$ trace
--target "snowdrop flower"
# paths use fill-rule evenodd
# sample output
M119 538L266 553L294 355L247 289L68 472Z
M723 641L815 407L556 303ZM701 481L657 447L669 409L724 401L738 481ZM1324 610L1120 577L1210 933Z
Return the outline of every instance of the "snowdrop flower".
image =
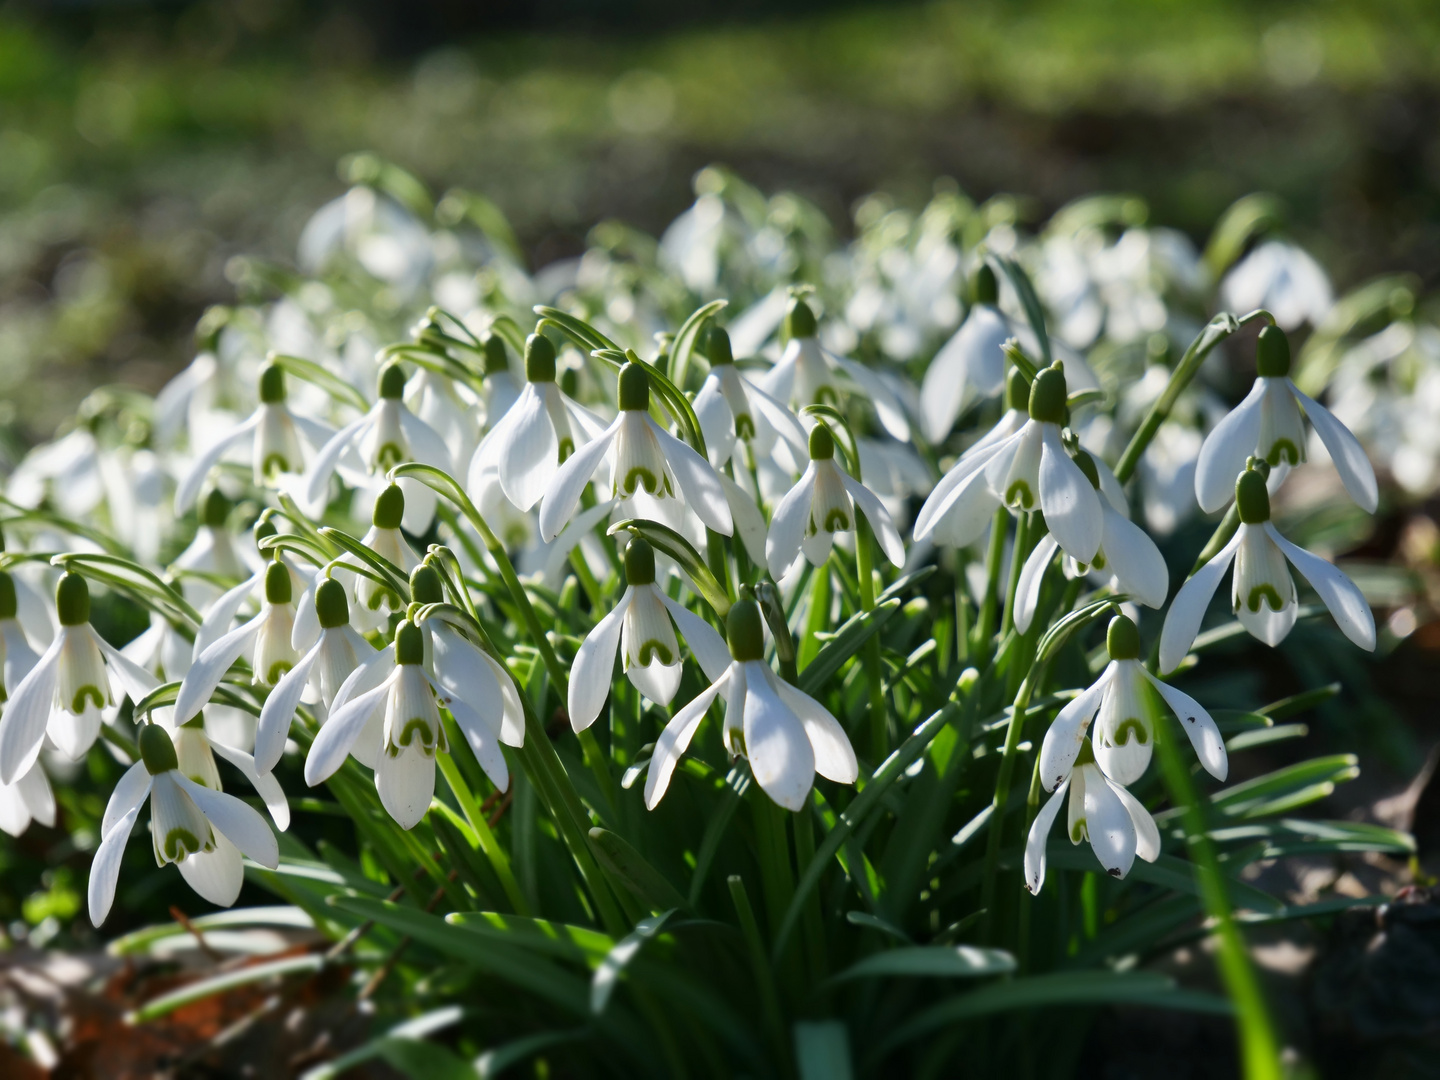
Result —
M184 772L171 735L157 723L143 725L139 739L142 758L125 773L111 795L102 823L102 840L91 865L88 899L91 922L98 927L104 921L112 904L120 872L124 848L147 795L151 802L153 848L159 865L174 862L189 885L205 899L222 907L233 905L243 884L242 854L271 869L278 866L279 855L277 839L260 814L244 802L219 790L218 777L202 772L199 782Z
M485 491L496 482L507 499L521 511L528 511L548 490L562 462L576 452L576 448L599 436L605 429L603 422L563 393L556 381L556 356L553 344L541 334L533 334L527 339L525 362L527 383L516 402L484 437L471 460L466 488L479 506L485 499Z
M880 375L860 363L834 356L822 348L816 336L818 327L813 311L802 297L793 297L784 320L789 341L779 362L757 381L761 389L780 402L801 406L828 400L834 402L837 382L868 399L876 411L882 425L895 438L908 442L911 430L902 405Z
M1259 245L1232 269L1221 284L1222 303L1228 309L1242 312L1263 308L1271 312L1282 329L1291 330L1306 322L1317 326L1331 309L1334 295L1325 272L1311 256L1296 245L1281 240L1271 240Z
M361 540L362 545L387 560L407 576L422 561L401 531L405 513L406 497L401 485L392 483L377 497L372 513L372 526ZM375 630L388 621L386 611L403 611L406 602L393 591L366 574L348 568L357 564L347 557L336 563L336 572L341 579L354 578L352 587L355 604L350 620L363 632Z
M730 536L735 528L725 491L713 467L698 453L666 431L649 414L650 383L647 368L641 363L626 363L620 371L618 397L619 415L605 430L567 459L556 471L541 501L539 518L542 539L552 542L570 520L585 486L604 460L613 479L613 497L626 500L635 498L642 493L660 504L684 496L684 503L709 529Z
M105 496L105 487L99 463L100 449L98 441L89 427L80 426L58 439L36 447L26 454L6 480L5 489L8 500L28 508L38 507L48 495L63 514L71 518L83 519L97 507Z
M452 474L454 462L445 441L435 429L415 415L404 403L405 377L399 364L392 362L382 369L378 378L378 401L364 416L338 431L319 451L308 474L305 495L310 505L323 507L331 478L349 451L358 451L365 471L372 476L405 462L418 461ZM420 534L427 530L435 512L436 496L433 490L420 482L407 479L401 481L407 500L405 527L413 533Z
M19 597L16 580L9 571L0 571L0 701L6 700L38 662L39 656L31 644L19 619Z
M1223 508L1229 501L1231 479L1245 468L1246 459L1252 455L1274 467L1298 465L1306 460L1306 441L1301 409L1325 447L1349 495L1363 509L1373 514L1378 504L1378 489L1374 471L1359 441L1331 412L1301 392L1290 378L1290 352L1287 338L1280 328L1268 326L1261 330L1257 343L1257 379L1248 397L1210 432L1200 450L1194 485L1200 506L1207 514Z
M281 475L302 473L305 463L301 440L309 445L311 456L334 436L333 429L288 408L285 371L274 363L267 363L261 370L259 380L259 405L253 414L230 432L218 439L197 457L179 484L175 498L175 512L182 515L193 506L209 473L227 454L249 442L256 487L274 486Z
M853 783L859 774L856 758L843 728L819 702L779 679L765 662L762 617L755 602L741 599L731 607L726 623L731 661L724 673L673 717L660 736L651 760L645 790L646 807L653 810L665 794L676 766L716 696L725 695L724 741L731 755L746 757L757 782L770 798L784 808L798 812L804 808L816 773L839 783Z
M1103 574L1117 585L1118 589L1140 604L1157 609L1163 605L1168 591L1168 571L1163 557L1152 539L1129 519L1129 507L1123 490L1109 467L1082 449L1073 459L1093 486L1101 495L1102 541L1091 562L1085 566L1067 555L1064 562L1067 576L1074 578L1086 573ZM1017 585L1015 624L1022 634L1028 631L1038 603L1045 570L1059 547L1054 535L1047 535L1039 541L1024 565Z
M296 618L290 570L277 559L267 567L264 578L265 596L260 611L255 617L221 637L198 655L181 683L175 702L176 724L183 724L197 714L210 698L223 677L240 656L253 646L251 657L252 681L256 686L275 686L299 659L291 640Z
M1020 431L1029 420L1028 405L1031 387L1019 369L1012 369L1006 381L1005 411L994 427L966 450L929 494L915 521L912 538L918 543L933 534L936 543L948 547L964 547L978 539L990 524L993 511L1002 504L987 483L984 465L989 461L989 452Z
M305 764L305 781L313 787L333 774L353 750L359 756L370 751L355 745L375 719L382 721L374 764L377 791L386 810L402 828L411 829L424 815L432 800L437 753L449 752L436 694L448 700L451 712L489 778L503 791L509 784L508 769L492 728L468 703L454 699L425 672L425 630L407 620L399 623L393 645L394 667L375 688L347 696L343 687L335 708L313 742ZM370 672L383 671L384 662L379 658L358 669L350 679L359 683Z
M215 759L217 755L236 767L261 797L277 828L282 832L289 828L290 810L285 794L278 781L267 771L258 770L253 756L213 737L207 729L207 715L201 712L176 729L162 723L171 738L177 754L179 771L198 784L216 791L222 790Z
M227 524L233 504L219 489L212 489L201 504L199 526L192 542L173 562L173 568L233 579L243 578L263 567L251 544L236 545L236 535L228 529ZM186 598L192 601L213 599L219 590L212 583L192 578L184 582Z
M0 830L14 837L22 835L34 820L45 826L52 827L56 820L54 795L50 783L39 760L12 784L0 783Z
M497 333L493 333L484 341L485 361L484 378L482 388L482 401L484 409L484 422L487 427L494 427L518 400L521 392L510 370L504 339ZM467 460L457 457L457 462Z
M191 655L195 659L228 631L248 600L254 599L263 604L266 576L272 561L280 562L289 571L292 593L301 595L291 639L297 650L307 648L318 632L310 594L314 586L315 572L307 568L300 568L288 554L277 550L273 559L256 557L258 564L254 573L236 586L224 593L202 611L201 625L196 632ZM255 523L252 533L258 547L259 542L279 532L269 516L263 516ZM177 667L173 673L179 676L181 669Z
M789 570L802 552L815 567L824 564L831 553L835 533L855 530L857 507L865 516L884 554L896 566L904 565L905 547L888 512L875 494L839 467L835 460L835 441L828 427L820 422L809 432L809 463L804 473L775 509L766 543L766 559L773 576L778 580Z
M806 430L790 409L741 376L735 365L728 332L721 328L713 328L710 334L708 352L711 368L694 401L694 409L703 433L712 464L719 469L730 459L737 441L747 442L756 458L767 456L780 438L789 446L796 461L805 460Z
M1030 829L1023 858L1025 883L1031 893L1038 893L1045 881L1047 840L1063 802L1068 808L1067 832L1073 845L1087 839L1100 863L1111 877L1124 878L1137 856L1152 863L1161 851L1159 830L1149 812L1120 784L1108 778L1099 766L1089 740L1081 739L1070 769L1057 785L1047 779L1046 789L1054 788L1054 794L1041 809Z
M1317 592L1344 634L1359 647L1373 652L1376 642L1374 617L1362 593L1347 576L1331 564L1286 540L1270 521L1270 506L1264 475L1249 468L1238 477L1234 492L1241 522L1234 538L1181 587L1169 609L1160 640L1159 662L1162 675L1178 668L1196 636L1213 593L1233 560L1235 567L1231 606L1242 625L1253 636L1271 646L1279 645L1294 624L1298 610L1296 588L1286 563L1293 565Z
M1228 760L1223 740L1212 717L1196 700L1151 675L1140 661L1141 640L1134 622L1122 614L1111 619L1107 634L1107 646L1111 661L1093 685L1063 707L1045 736L1040 755L1040 776L1047 790L1052 790L1069 775L1089 735L1095 759L1105 775L1119 785L1131 785L1146 772L1153 752L1154 736L1153 720L1144 686L1146 682L1155 688L1180 721L1205 769L1222 782L1228 776ZM1092 735L1089 727L1098 714Z
M451 458L455 462L468 461L473 453L480 435L474 400L466 387L464 393L452 378L422 366L406 388L405 403L411 412L440 435L449 449Z
M318 640L279 681L264 703L256 730L255 745L256 768L263 773L270 773L280 761L295 711L307 692L329 709L341 687L363 660L372 658L377 651L349 622L350 608L344 587L335 579L326 579L317 586L314 596L314 606L321 630Z
M65 757L78 761L98 737L103 711L116 705L116 689L138 701L159 682L103 640L90 625L90 599L87 582L77 574L65 573L56 589L56 603L61 629L47 650L17 685L0 720L0 783L12 784L33 766L46 736Z
M929 443L938 444L947 437L968 400L976 396L988 397L999 392L1005 384L1003 343L1014 335L1006 318L998 309L998 286L993 269L983 264L976 273L974 303L958 330L937 352L927 368L921 387L920 410L923 432Z
M597 718L610 691L616 651L620 649L626 676L645 697L659 705L669 705L678 688L683 670L674 626L680 629L707 678L712 682L721 677L732 659L723 639L709 624L664 593L656 583L655 558L652 546L641 537L634 537L623 554L627 588L613 610L597 623L581 645L575 658L569 683L568 709L572 726L577 733L589 727Z

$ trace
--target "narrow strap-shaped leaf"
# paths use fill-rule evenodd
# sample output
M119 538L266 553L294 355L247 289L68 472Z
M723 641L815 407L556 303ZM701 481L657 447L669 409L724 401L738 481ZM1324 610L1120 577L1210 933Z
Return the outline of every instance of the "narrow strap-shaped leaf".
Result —
M729 304L726 299L716 299L700 307L689 316L678 330L671 348L670 373L674 385L683 390L685 385L691 358L705 324Z
M525 347L526 335L517 322L508 315L500 315L493 320L490 326L491 334L498 334L513 351L519 356L523 356Z
M140 701L134 704L134 714L136 718L144 717L159 708L174 704L182 681L177 680L161 684L152 690ZM210 700L222 704L239 709L258 717L261 710L255 702L221 682L212 693Z
M845 622L832 638L800 673L799 689L813 696L825 690L830 680L847 660L858 653L861 647L888 622L901 607L901 599L893 597L876 605L872 611L858 613Z
M352 406L362 413L369 412L371 404L360 391L323 366L305 358L272 352L269 356L269 360L293 376L320 388L338 402Z
M597 858L609 873L620 881L654 912L676 909L690 909L689 901L625 839L612 831L597 827L589 830L589 839Z
M658 551L671 558L688 578L695 590L722 619L728 614L731 600L703 559L683 535L663 524L642 518L630 518L612 525L607 532L611 536L627 531L644 538Z
M644 944L659 934L676 909L671 909L639 920L633 931L611 949L593 975L591 985L591 1010L597 1017L602 1015L626 967L634 957L638 955Z
M392 1027L379 1037L372 1039L332 1060L312 1068L301 1075L301 1080L335 1080L360 1065L384 1055L387 1049L397 1042L417 1042L458 1022L465 1013L459 1005L448 1005L419 1015ZM473 1078L476 1074L472 1068L468 1074Z
M963 978L985 977L1015 972L1017 965L1014 956L1002 949L960 946L909 946L885 950L865 958L833 977L833 982L857 978L893 976Z
M1000 267L1013 286L1039 343L1040 348L1046 367L1052 362L1052 354L1048 333L1046 328L1043 308L1028 275L1015 259L1004 256L994 256L994 260Z
M599 349L610 349L620 351L618 345L588 323L557 308L545 305L537 305L532 309L544 321L550 322L569 336L587 353Z
M160 1018L186 1005L253 983L294 974L318 972L326 963L322 955L306 955L257 964L196 981L154 999L126 1015L126 1021L132 1024L143 1023Z
M342 530L328 526L319 530L324 537L357 559L403 600L408 602L410 593L407 575L398 567Z
M178 614L185 621L197 628L202 620L199 614L180 593L150 570L126 558L102 553L64 553L53 557L51 563L69 571L77 566L83 568L82 573L123 589L140 598L147 598L152 602Z

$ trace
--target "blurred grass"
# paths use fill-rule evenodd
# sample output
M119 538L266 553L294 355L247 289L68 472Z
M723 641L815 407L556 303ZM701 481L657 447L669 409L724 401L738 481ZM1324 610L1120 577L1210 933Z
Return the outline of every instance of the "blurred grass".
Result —
M975 196L1008 190L1034 196L1039 214L1091 189L1133 190L1149 200L1157 217L1201 235L1228 202L1255 187L1278 191L1290 204L1295 226L1345 282L1382 269L1414 269L1431 278L1439 261L1440 6L1418 0L1310 4L1164 0L898 5L636 35L518 31L476 35L406 57L386 56L386 33L340 8L306 15L251 0L155 8L130 5L47 21L0 9L0 419L15 447L49 433L90 385L118 379L155 388L187 355L192 324L205 304L231 298L225 262L241 251L288 259L307 215L339 190L334 161L365 148L407 166L438 190L456 182L488 193L508 213L537 264L579 250L587 227L611 214L656 231L689 201L689 175L708 160L724 160L765 188L798 187L843 222L856 196L881 187L905 202L923 199L937 175L952 175Z

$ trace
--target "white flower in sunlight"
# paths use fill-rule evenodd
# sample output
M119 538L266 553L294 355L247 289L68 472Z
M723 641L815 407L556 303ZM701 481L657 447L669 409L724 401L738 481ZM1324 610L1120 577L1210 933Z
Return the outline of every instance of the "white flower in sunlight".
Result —
M802 553L813 565L820 566L829 558L835 533L853 531L857 528L856 510L864 514L882 551L895 566L904 565L905 547L887 510L875 494L840 468L835 459L835 442L829 428L821 422L811 430L809 438L809 463L801 477L775 508L766 543L766 559L773 577L782 578Z
M1231 608L1250 635L1275 647L1287 636L1298 615L1297 593L1286 561L1314 588L1344 634L1359 647L1373 651L1376 643L1374 616L1360 589L1339 569L1285 539L1270 521L1269 499L1263 474L1250 469L1241 474L1234 488L1241 522L1234 538L1181 586L1172 603L1161 634L1159 664L1162 675L1177 669L1194 641L1215 589L1233 560L1235 564Z
M266 579L272 556L289 571L292 595L298 595L292 643L298 651L308 648L318 633L312 600L317 575L314 568L299 565L290 553L274 549L261 552L263 558L257 556L254 573L201 609L202 621L196 633L191 651L192 661L231 630L243 607L253 599L259 606L264 604ZM254 525L253 534L257 547L262 540L278 534L274 522L263 516ZM178 677L184 673L177 667L172 676Z
M725 695L724 742L732 755L746 757L756 780L773 802L797 813L805 807L816 773L839 783L853 783L858 775L858 765L846 732L822 704L777 677L765 661L761 615L754 601L742 600L733 605L726 620L731 661L724 673L673 717L660 736L651 759L645 789L646 807L653 810L663 797L677 765L716 696Z
M341 687L362 662L374 656L377 650L349 623L350 610L344 587L335 579L326 579L318 585L314 594L314 605L321 631L316 642L279 681L264 703L255 735L255 765L263 774L272 771L281 758L296 708L308 693L328 710Z
M275 686L294 665L298 657L292 639L296 617L290 570L277 560L268 566L265 575L265 598L260 611L255 617L221 637L196 656L178 691L175 704L175 722L182 725L197 714L209 700L225 674L247 649L251 649L252 682L258 686Z
M710 370L694 400L694 409L701 428L712 464L720 469L731 457L738 441L748 442L755 459L769 455L778 439L783 439L798 461L804 459L806 444L805 428L789 408L743 377L735 366L728 333L723 328L713 328L710 333L709 348Z
M267 363L259 377L259 405L253 414L234 429L211 443L193 462L178 486L175 498L175 512L182 515L193 506L211 470L229 454L248 443L254 481L257 487L274 487L282 475L303 473L307 458L313 459L336 433L328 426L289 408L284 370L274 363ZM302 451L302 440L308 447L308 453Z
M556 356L553 344L542 335L532 334L526 342L526 384L515 404L492 427L475 451L469 466L467 490L477 504L486 501L486 491L497 483L504 495L516 508L527 512L547 492L560 466L582 446L601 435L607 425L562 392L556 381Z
M236 797L221 792L208 747L187 747L187 764L201 774L198 781L186 773L169 732L151 722L142 727L139 740L142 758L126 772L112 793L102 821L102 840L91 864L88 897L90 919L97 928L105 919L113 902L126 843L147 795L151 802L153 847L158 865L174 862L187 882L204 899L226 908L235 902L244 880L242 854L271 869L279 865L279 851L275 835L258 812Z
M0 571L0 702L6 701L39 661L39 655L33 647L19 618L19 604L20 592L17 588L17 581L9 571Z
M1090 563L1084 566L1066 554L1065 569L1067 576L1074 578L1086 573L1103 575L1138 604L1157 609L1163 605L1168 591L1168 571L1163 557L1152 539L1129 519L1129 507L1121 485L1104 462L1082 450L1073 458L1101 496L1103 526L1101 544ZM1047 535L1039 541L1023 567L1017 585L1014 617L1016 627L1023 633L1028 631L1039 601L1045 571L1059 546L1053 535Z
M1348 494L1363 509L1373 514L1378 504L1378 487L1373 468L1357 438L1323 406L1301 392L1290 378L1290 349L1284 332L1275 327L1265 327L1257 339L1257 378L1250 395L1210 432L1201 448L1195 478L1195 490L1201 509L1211 514L1228 504L1234 477L1243 470L1250 455L1274 466L1295 466L1306 461L1304 419L1308 419L1330 456Z
M837 389L844 389L865 398L876 411L882 425L893 437L907 442L910 437L910 428L902 404L878 373L860 363L834 356L822 348L816 336L817 326L814 314L803 298L794 297L785 318L789 341L779 362L755 382L779 402L801 406L822 402L835 403Z
M998 393L1005 385L1005 361L1002 345L1014 334L1008 321L998 308L998 285L992 268L982 264L976 272L974 283L975 301L959 329L937 352L927 368L921 385L920 410L924 435L929 442L938 444L948 436L963 409L977 397L988 397Z
M732 661L724 640L709 624L664 593L656 584L654 550L646 540L636 536L627 546L624 556L626 588L616 606L588 633L575 658L569 681L568 709L572 726L578 733L593 724L610 692L616 651L621 651L625 675L645 697L659 705L669 705L679 686L683 667L675 629L677 625L710 682L720 677Z
M78 427L62 437L34 448L23 458L6 480L5 492L8 499L18 505L30 508L37 507L49 495L61 513L72 518L84 518L99 506L105 495L105 488L99 465L100 448L95 436L87 427Z
M406 379L398 363L386 364L378 378L378 401L365 415L335 433L317 454L306 479L305 498L312 508L323 508L332 476L351 454L357 453L362 469L347 478L359 483L404 462L418 461L453 475L455 465L449 449L439 433L409 410L403 400ZM434 517L437 495L425 484L407 478L401 481L406 497L405 529L417 535L426 531Z
M341 253L351 256L366 272L408 294L421 286L433 262L431 239L426 228L409 211L393 199L364 184L359 184L317 210L303 229L297 247L297 261L305 272L316 275L324 271L332 258Z
M449 449L453 462L469 462L480 437L475 395L447 376L422 366L407 386L404 400L411 412L440 435Z
M1161 854L1160 833L1150 813L1123 786L1105 777L1087 740L1081 740L1070 768L1057 785L1047 779L1046 788L1055 792L1040 810L1030 829L1023 858L1025 884L1031 893L1038 893L1045 881L1047 840L1062 805L1068 806L1067 833L1073 845L1087 839L1102 867L1113 877L1122 878L1129 872L1137 855L1143 860L1152 862Z
M191 543L172 563L172 570L194 572L182 579L181 586L185 596L193 604L205 606L222 592L222 588L198 575L211 575L237 581L263 569L264 564L248 535L237 544L239 537L228 528L228 520L233 504L219 489L212 489L201 504L199 526Z
M487 428L493 428L519 399L521 390L511 372L504 339L493 331L484 343L485 357L485 368L481 399L484 411L484 423ZM470 460L470 457L457 457L457 463Z
M1141 644L1137 628L1129 618L1119 614L1112 619L1107 634L1107 646L1111 661L1093 685L1064 706L1047 732L1041 747L1039 766L1041 781L1051 791L1069 775L1089 736L1095 760L1108 778L1121 785L1133 784L1145 773L1152 755L1155 736L1153 718L1145 690L1148 681L1178 718L1204 768L1222 782L1228 776L1228 757L1218 727L1207 711L1188 695L1151 675L1139 660ZM1089 725L1099 715L1092 735Z
M387 560L407 577L420 563L420 558L401 531L407 501L401 484L390 484L377 497L372 513L372 525L361 541L362 546ZM368 569L361 572L359 560L347 555L336 561L334 573L343 582L349 580L355 603L349 619L362 633L377 629L388 621L388 612L404 610L405 602L401 596L372 577Z
M22 835L33 821L52 828L56 820L56 807L53 790L41 764L38 760L12 784L0 783L0 830L14 837Z
M607 428L558 467L541 501L539 518L542 538L549 542L559 534L575 511L585 486L604 461L609 463L608 473L613 479L612 497L627 501L643 493L659 503L680 499L709 528L728 536L735 529L726 493L714 468L698 453L666 431L649 414L650 383L648 371L642 363L626 363L619 375L619 416Z
M0 720L0 783L12 784L33 766L46 736L64 756L76 761L91 747L99 733L103 713L117 704L117 697L128 695L137 702L159 682L103 640L90 625L90 596L85 579L69 572L60 581L55 595L61 629L45 652L15 688Z
M1333 303L1333 292L1326 274L1313 257L1296 245L1281 240L1270 240L1259 245L1228 272L1220 287L1222 305L1229 310L1244 313L1260 308L1270 311L1282 329L1291 330L1307 322L1312 326L1318 325L1328 313Z

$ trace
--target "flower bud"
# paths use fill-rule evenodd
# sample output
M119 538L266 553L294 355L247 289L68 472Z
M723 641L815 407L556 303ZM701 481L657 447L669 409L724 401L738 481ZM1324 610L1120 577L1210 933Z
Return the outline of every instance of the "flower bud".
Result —
M267 602L273 605L285 604L292 602L292 585L289 570L284 564L278 561L273 561L267 566L265 574L265 593Z
M58 619L62 626L77 626L90 622L91 604L87 581L78 574L67 572L59 581L56 591L56 602Z
M422 629L412 622L407 620L401 622L397 628L395 639L395 657L398 664L418 665L423 663L424 651L424 641Z
M1036 421L1060 424L1065 421L1067 388L1062 365L1057 361L1053 366L1039 371L1031 387L1029 406L1029 415Z
M649 407L650 383L648 372L643 364L628 362L620 369L618 389L618 405L621 410L630 410L647 411Z
M260 517L253 526L253 535L257 545L264 539L278 534L278 528L269 517Z
M403 370L397 362L389 362L380 372L378 383L378 394L381 399L390 400L398 400L404 396L405 376Z
M789 339L815 337L817 330L817 323L814 313L802 296L791 297L784 322L785 333Z
M988 263L982 263L976 272L972 281L973 295L973 302L977 305L995 306L998 301L998 283L994 272Z
M653 584L656 578L655 559L653 547L642 537L636 536L631 539L624 552L624 566L626 583L631 586Z
M167 731L157 723L149 722L142 726L139 736L139 749L147 771L153 776L178 769L178 760L172 740Z
M527 339L525 353L525 367L527 380L531 382L554 382L556 374L556 353L553 344L543 334L531 334Z
M737 661L762 660L764 655L764 641L762 617L758 606L754 601L741 599L731 606L727 619L727 637L732 658Z
M392 483L385 488L376 499L372 515L372 523L377 529L398 529L403 519L405 504L404 493L398 484Z
M443 585L439 574L431 565L421 564L412 571L410 577L410 588L413 602L421 604L441 603L444 599Z
M1290 373L1291 361L1290 349L1287 336L1278 326L1268 325L1259 332L1256 345L1257 373L1260 377L1277 378L1287 377Z
M1236 479L1236 503L1241 522L1245 524L1261 524L1271 519L1269 497L1265 479L1259 471L1247 470Z
M212 489L207 496L202 508L202 524L212 528L219 528L224 527L233 503L218 489Z
M279 404L284 402L287 396L284 370L277 364L268 361L260 370L258 392L260 401L265 404Z
M828 460L833 459L835 452L835 445L833 436L827 426L822 422L816 424L809 434L809 454L812 460Z
M318 585L315 595L315 607L317 616L322 628L330 629L346 625L349 620L349 604L345 589L337 580L327 578Z
M1140 638L1135 623L1125 615L1118 615L1111 619L1107 632L1107 649L1112 660L1125 660L1138 659L1140 652Z

